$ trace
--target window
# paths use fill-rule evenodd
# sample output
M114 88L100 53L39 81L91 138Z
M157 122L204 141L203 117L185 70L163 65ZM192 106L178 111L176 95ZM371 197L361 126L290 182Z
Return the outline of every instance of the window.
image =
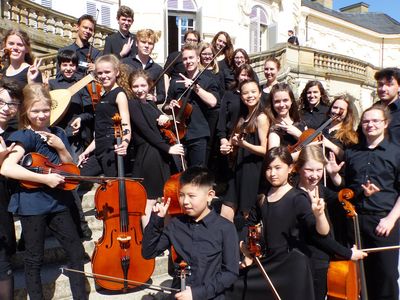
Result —
M168 0L168 52L170 53L176 51L181 48L184 42L184 35L187 30L192 29L192 30L196 29L196 21L195 23L197 7L194 1L190 0Z
M262 7L258 6L253 6L250 16L250 46L249 48L251 53L259 52L267 49L267 29L268 19L266 11Z
M95 2L86 1L86 13L93 16L94 18L98 17L98 24L100 24L106 26L111 26L111 7L107 5L102 4L98 6L97 6ZM98 16L96 15L99 14Z
M89 0L86 4L87 10L87 14L92 15L95 19L96 17L96 3L92 2L89 2Z
M41 0L41 5L49 8L52 8L52 0Z
M111 15L110 8L109 6L102 5L101 8L101 24L105 26L111 26L111 22L110 15Z

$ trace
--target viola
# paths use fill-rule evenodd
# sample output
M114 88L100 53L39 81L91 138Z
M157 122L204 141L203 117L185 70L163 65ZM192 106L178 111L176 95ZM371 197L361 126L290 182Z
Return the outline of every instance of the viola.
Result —
M363 261L360 260L356 263L352 261L331 261L328 271L328 299L341 299L358 300L360 293L363 300L368 299ZM354 192L349 189L342 189L337 196L346 211L347 217L352 218L355 232L356 245L358 249L362 249L361 244L361 238L358 217L353 205L349 202L354 196Z
M305 130L298 139L298 141L293 145L289 145L288 148L289 152L291 153L295 152L300 151L311 142L315 142L322 141L322 131L333 121L339 118L343 112L339 113L341 114L336 114L332 116L322 124L319 128L315 130L310 128L310 129Z
M168 210L168 214L172 216L175 216L183 214L182 208L181 207L179 203L179 182L181 174L182 173L178 173L173 175L165 182L163 191L164 199L170 199L170 204Z
M22 159L20 164L27 169L33 172L41 174L45 174L54 173L62 175L65 179L64 183L63 183L56 187L63 190L73 190L78 187L79 183L82 181L88 181L103 184L107 181L112 180L120 180L121 178L115 177L106 177L84 176L80 176L80 169L73 163L65 163L55 164L50 162L47 157L35 152L33 152L25 155ZM20 185L26 188L31 189L40 188L45 186L44 184L35 182L27 181L20 181ZM141 178L137 178L134 180L141 180ZM121 179L125 180L125 178Z
M159 128L160 132L170 145L175 145L178 141L176 135L173 131L172 129L173 126L171 122L169 121Z
M185 135L186 135L188 126L187 124L192 113L193 108L192 106L188 101L191 94L192 89L189 89L187 93L183 96L181 96L178 100L179 108L174 106L173 111L173 115L176 116L176 124L178 132L177 134L181 140Z
M141 221L141 216L145 213L145 209L147 201L147 195L145 189L139 182L127 179L123 180L124 174L124 165L122 156L117 155L118 176L121 180L110 181L106 184L98 188L95 195L96 214L97 218L103 220L104 228L103 234L96 244L92 257L92 269L94 273L102 275L94 277L96 284L107 290L114 290L126 292L132 285L128 282L138 282L137 286L149 280L154 270L155 264L155 259L148 260L144 259L141 254L141 248L143 235ZM120 115L116 114L113 118L114 124L114 132L118 146L122 143L123 134ZM121 278L123 281L111 281L103 278L103 276Z

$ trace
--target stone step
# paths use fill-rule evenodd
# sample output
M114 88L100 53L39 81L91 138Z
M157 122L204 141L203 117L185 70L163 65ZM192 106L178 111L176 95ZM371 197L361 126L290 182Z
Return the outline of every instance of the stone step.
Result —
M55 264L47 264L42 267L42 283L45 299L72 299L68 277L62 274L60 268L64 265L61 263L57 263ZM142 286L135 289L129 290L129 293L122 294L117 292L107 291L95 285L94 279L87 277L86 282L86 289L89 295L90 293L89 299L129 299L133 300L146 299L166 299L168 293L161 293L158 289ZM172 279L166 272L167 261L168 257L166 256L156 257L156 265L155 270L148 284L170 287ZM15 272L15 279L14 296L16 300L28 299L25 287L24 271L21 269ZM85 272L91 273L91 263L87 262L85 265Z

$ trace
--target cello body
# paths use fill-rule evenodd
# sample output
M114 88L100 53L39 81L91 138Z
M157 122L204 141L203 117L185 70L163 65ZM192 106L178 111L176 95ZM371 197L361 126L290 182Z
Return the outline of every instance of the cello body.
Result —
M327 298L331 300L359 300L359 292L360 288L357 273L357 266L355 262L351 261L331 261L329 266L328 273L328 287Z
M96 284L108 290L121 291L126 292L129 288L133 288L140 285L148 281L154 271L155 259L147 260L142 257L141 253L143 234L142 229L141 218L145 211L147 200L147 194L144 187L140 183L136 181L124 178L124 165L122 156L117 155L118 175L118 179L110 181L98 187L95 196L96 217L103 221L103 234L96 244L94 252L92 256L92 267L93 273L122 279L120 280L112 281L100 276L95 276L95 280ZM123 135L120 116L117 114L113 118L115 135L117 142L117 146L121 144ZM139 283L136 285L128 284L127 280Z

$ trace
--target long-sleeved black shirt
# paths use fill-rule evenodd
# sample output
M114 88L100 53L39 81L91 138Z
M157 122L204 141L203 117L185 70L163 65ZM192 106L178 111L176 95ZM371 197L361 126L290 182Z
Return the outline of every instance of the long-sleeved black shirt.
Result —
M133 42L132 47L125 57L133 57L135 56L137 52L136 41L136 35L129 33L128 35L124 35L120 32L118 31L106 37L103 51L103 55L108 54L113 54L120 58L120 53L125 43L126 44L127 43L129 38L134 41Z
M346 186L355 191L356 196L354 201L357 212L367 211L377 213L390 212L394 206L399 195L400 179L400 147L385 138L379 145L370 150L367 145L362 142L346 150L344 159L346 167L345 172L345 182ZM365 196L361 185L366 183L368 179L381 190L368 197Z
M390 112L391 118L388 128L388 129L390 136L391 141L397 144L400 144L400 96L399 98L387 106ZM380 101L376 103L379 104L384 104Z
M225 299L224 291L231 286L238 277L239 269L239 256L238 239L235 227L232 223L222 217L212 210L208 215L198 222L196 222L190 217L186 215L173 218L169 224L164 228L164 218L159 217L153 213L149 223L145 229L142 244L142 253L143 257L148 259L153 258L172 246L180 257L191 267L191 275L187 277L186 281L187 285L191 287L193 300L218 299L218 300ZM173 287L179 288L179 282L176 277L173 281Z

